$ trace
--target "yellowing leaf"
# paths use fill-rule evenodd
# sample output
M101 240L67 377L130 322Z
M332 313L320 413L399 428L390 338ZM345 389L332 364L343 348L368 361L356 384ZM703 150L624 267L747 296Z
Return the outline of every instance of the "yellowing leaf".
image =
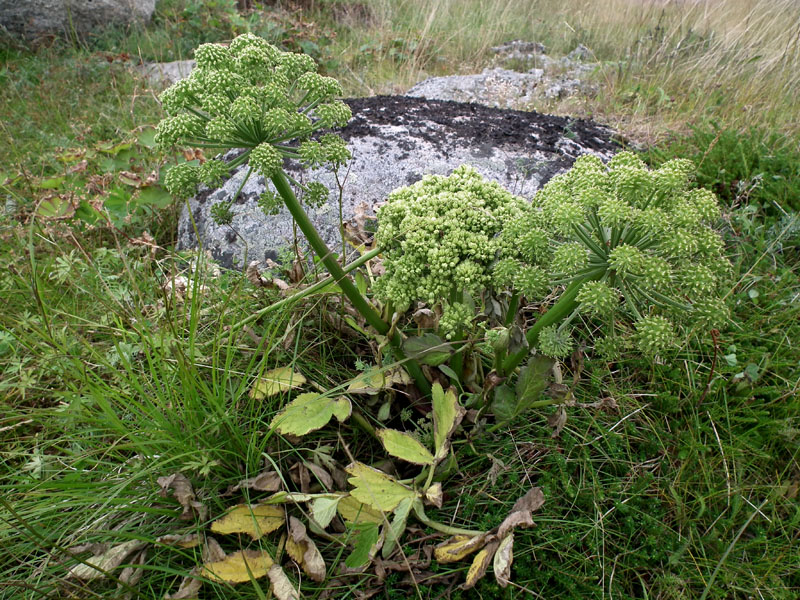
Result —
M484 547L475 557L468 571L465 583L461 586L464 590L472 588L485 574L489 564L498 546L498 542L493 542Z
M347 481L355 487L351 492L352 496L361 502L370 506L377 510L385 512L393 511L404 498L416 498L416 493L411 489L397 482L388 475L378 470L358 462L354 462L345 469L351 476Z
M278 506L261 504L257 505L249 505L243 504L235 507L224 516L211 524L211 531L219 534L246 533L256 540L266 534L279 529L284 523L285 518L283 509Z
M231 583L240 583L263 577L268 574L270 567L275 563L267 551L243 550L227 555L223 560L204 564L200 574L213 581Z
M450 388L445 394L440 383L434 383L432 390L432 396L434 431L434 438L435 458L437 462L443 460L447 455L450 446L449 439L455 429L461 421L465 414L465 410L460 405L454 389Z
M393 429L381 429L377 433L386 450L390 455L410 463L421 465L432 465L434 462L434 456L420 442L410 435Z
M384 518L382 513L359 501L352 496L348 495L341 499L337 505L337 510L342 518L350 523L357 524L371 523L378 524L384 523Z
M347 392L355 394L366 394L373 395L378 394L381 390L390 388L396 385L410 385L413 381L404 369L398 367L393 369L384 370L378 369L371 369L363 373L352 380L348 387Z
M438 508L442 508L443 498L443 493L442 484L438 482L431 485L425 492L425 499L431 504Z
M434 556L437 562L442 563L456 562L461 560L482 547L486 540L485 535L472 536L458 535L440 544L434 549Z
M399 504L395 511L394 516L386 533L386 538L382 550L382 557L387 560L391 555L396 545L399 541L406 527L406 522L413 503L411 498L404 498Z
M282 568L278 564L273 564L269 569L268 574L271 584L271 589L274 596L279 600L300 600L300 594L285 574Z
M282 367L265 372L254 384L249 393L250 397L254 399L259 400L269 397L288 390L300 387L306 383L306 378L301 374L294 371L289 367Z
M326 568L325 563L319 551L313 541L308 537L305 526L296 517L290 517L289 526L289 534L287 538L285 547L287 552L295 562L299 564L312 580L319 582L325 581Z
M271 426L281 433L301 436L325 426L334 415L341 422L347 419L350 415L352 408L349 400L344 397L330 398L314 393L306 393L299 396L291 402L279 413L272 419Z
M105 577L108 572L113 570L125 561L131 554L140 550L148 544L138 540L130 540L111 548L102 554L96 555L86 560L85 563L78 564L71 568L67 576L87 581Z
M497 581L500 586L506 588L510 579L510 571L513 558L513 533L509 533L509 535L502 539L497 550L494 557L493 566L494 574Z

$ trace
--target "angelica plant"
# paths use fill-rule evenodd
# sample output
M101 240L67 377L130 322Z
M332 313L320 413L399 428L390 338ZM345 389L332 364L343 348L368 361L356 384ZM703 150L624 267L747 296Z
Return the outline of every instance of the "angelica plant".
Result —
M179 145L198 148L241 149L240 154L229 160L216 158L199 165L188 162L173 166L165 175L165 186L171 194L185 199L193 195L200 184L216 185L227 177L231 170L247 163L249 167L236 196L254 171L269 180L317 255L359 313L382 335L390 334L390 328L350 280L311 222L295 194L292 185L302 190L305 203L316 207L328 199L328 190L318 184L303 185L288 178L283 169L285 160L297 160L310 169L324 166L338 168L349 160L350 154L343 140L331 133L313 137L318 131L346 125L352 115L349 107L339 99L343 90L335 79L318 74L316 62L307 55L283 52L255 35L246 34L236 37L227 47L219 44L203 44L195 51L196 67L189 76L166 89L160 97L166 116L157 127L156 140L163 149ZM424 393L431 388L415 361L408 361L406 367ZM260 201L266 213L275 212L274 196L267 194ZM393 331L388 337L398 356L402 357L400 335ZM228 217L221 208L218 216Z
M509 274L536 267L549 275L543 290L566 286L558 301L526 332L527 341L544 353L557 357L570 353L569 325L579 314L601 321L605 335L594 343L600 352L610 358L629 346L650 357L675 348L682 334L695 327L720 328L729 317L723 294L731 266L723 253L723 242L712 226L719 217L719 206L712 191L690 188L694 164L680 159L667 162L659 169L651 170L631 152L621 152L605 165L594 156L581 156L570 171L554 178L536 194L520 219L508 225L501 234ZM525 356L521 351L507 358L503 371L508 374ZM514 277L506 277L506 284L514 285Z

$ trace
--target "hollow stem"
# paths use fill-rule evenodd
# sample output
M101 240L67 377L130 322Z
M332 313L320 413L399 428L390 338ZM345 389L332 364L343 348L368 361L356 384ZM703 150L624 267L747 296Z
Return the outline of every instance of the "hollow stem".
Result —
M280 171L270 179L283 200L286 206L314 252L319 256L325 268L335 279L353 306L379 334L386 335L390 333L390 327L361 294L353 282L348 278L334 254L330 251L297 199L283 171ZM388 337L396 356L401 360L422 393L426 396L430 394L430 386L417 362L412 359L406 359L402 351L402 338L396 331Z

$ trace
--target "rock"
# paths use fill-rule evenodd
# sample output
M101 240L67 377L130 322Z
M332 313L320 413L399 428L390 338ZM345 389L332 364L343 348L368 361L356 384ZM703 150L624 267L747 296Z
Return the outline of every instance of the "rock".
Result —
M592 153L606 159L618 150L612 131L589 121L447 101L425 100L399 95L346 100L355 115L350 124L340 132L354 156L343 176L343 216L346 222L355 219L359 212L371 215L392 190L416 182L427 174L447 174L462 164L470 164L486 177L500 183L515 194L529 197L554 175L569 168L576 157L584 153ZM192 219L185 208L179 220L178 247L185 249L197 246L194 225L204 246L222 266L240 268L254 259L264 265L268 259L276 260L291 247L293 238L292 219L284 207L277 216L265 216L258 206L258 198L266 189L264 178L252 176L232 206L234 217L231 226L217 226L210 217L211 206L219 202L230 201L247 171L243 165L219 190L202 189L189 203ZM327 204L318 210L310 210L310 217L333 252L341 248L336 185L332 174L321 171L302 173L293 167L288 173L297 179L321 181L332 190Z
M496 53L494 68L489 68L478 74L429 78L417 84L405 93L409 96L432 99L479 103L494 107L524 110L547 104L554 100L581 93L590 93L594 89L588 81L588 76L598 64L582 62L591 56L591 50L580 44L567 57L555 58L546 55L544 46L540 43L515 40L491 49ZM527 68L525 72L504 68L510 66Z
M196 64L196 60L183 60L163 63L148 63L134 67L148 82L152 87L167 87L188 76L194 68Z
M146 22L150 20L154 11L156 0L0 0L0 25L12 33L30 38L46 34L76 33L83 34L105 25L127 25Z

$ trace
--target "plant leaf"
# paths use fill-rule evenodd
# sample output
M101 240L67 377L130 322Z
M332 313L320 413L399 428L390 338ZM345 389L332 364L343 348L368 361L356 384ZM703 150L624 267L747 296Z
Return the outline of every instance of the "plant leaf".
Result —
M432 366L438 366L448 360L453 353L453 349L452 345L433 333L427 333L421 336L411 337L406 339L403 344L403 351L408 358L415 359L422 363Z
M386 535L384 544L382 548L382 557L387 560L391 555L394 549L406 527L406 522L413 503L412 498L404 498L398 505L397 509L395 510L393 519L386 531Z
M513 558L513 542L514 540L513 531L501 540L498 548L495 554L493 562L493 569L496 580L500 586L504 588L508 585L510 578L510 571Z
M349 568L355 569L365 565L370 559L370 554L373 548L378 541L379 537L378 524L367 523L359 526L356 531L355 536L355 545L353 550L349 556L345 559L345 565Z
M289 524L289 534L286 540L286 550L293 560L298 563L311 579L317 582L321 582L325 580L326 568L325 563L319 551L313 541L308 537L305 526L296 517L290 517Z
M385 521L382 513L359 501L352 496L348 495L341 499L337 506L338 514L349 523L358 524L370 523L381 524Z
M536 355L531 358L526 366L521 369L516 386L516 391L518 402L518 406L516 414L520 414L533 402L539 399L542 393L546 388L548 384L548 375L556 362L553 359L542 355Z
M475 536L457 535L438 545L434 550L434 556L437 562L442 563L458 562L470 554L483 547L486 541L486 534Z
M428 449L423 446L420 442L410 435L393 429L381 429L376 432L386 450L390 455L410 463L420 465L432 465L435 459Z
M494 388L493 392L494 398L491 404L491 409L496 419L500 422L506 422L512 420L516 414L518 404L517 397L513 389L507 385L503 384Z
M271 583L271 591L277 600L300 600L300 596L299 592L290 581L281 567L274 563L269 569L267 574Z
M498 546L498 542L491 542L484 547L475 557L468 571L465 582L461 587L465 590L472 588L485 574L489 564Z
M283 526L285 519L284 510L279 506L263 504L253 505L243 504L236 506L225 515L211 524L211 532L223 534L246 533L256 540L266 534L276 530Z
M347 390L347 393L376 395L382 390L391 388L397 385L409 385L413 382L410 377L403 368L398 367L391 369L380 369L376 368L368 370L354 378L350 383Z
M459 403L455 391L452 387L445 393L440 383L435 383L432 389L433 397L432 401L433 409L434 435L435 462L439 462L446 457L450 446L449 439L455 429L461 421L466 413Z
M416 498L416 493L411 489L397 482L390 476L378 470L358 462L354 462L345 469L351 476L347 481L355 487L350 493L357 500L379 511L386 512L393 511L404 498Z
M201 575L213 581L229 583L239 583L261 578L267 574L274 561L268 552L255 550L242 550L227 555L223 560L204 564L201 571Z
M192 570L188 576L184 577L179 586L178 590L172 594L167 594L164 596L164 600L190 600L197 599L203 583L203 580L198 577L199 568L196 568Z
M254 399L259 400L272 396L291 389L299 388L307 382L306 378L301 374L294 371L289 367L281 367L265 372L254 384L249 393L250 397Z
M87 581L105 577L107 572L112 571L121 564L132 554L140 550L147 545L147 542L136 540L130 540L111 548L101 554L93 556L85 561L85 563L78 564L71 568L68 573L67 577L79 579Z
M306 393L300 395L287 405L272 419L271 426L281 433L301 436L325 426L334 415L341 422L345 420L350 416L352 408L350 401L346 397L331 398L315 393Z
M183 508L183 513L179 516L183 520L191 520L196 515L199 519L204 520L207 513L206 507L196 499L191 483L186 476L180 473L175 473L168 476L158 477L157 482L161 488L159 492L160 496L165 498L169 496L169 491L173 492L175 498Z
M338 505L342 497L320 497L313 500L311 504L311 515L315 522L323 529L327 528L330 523L336 514Z

